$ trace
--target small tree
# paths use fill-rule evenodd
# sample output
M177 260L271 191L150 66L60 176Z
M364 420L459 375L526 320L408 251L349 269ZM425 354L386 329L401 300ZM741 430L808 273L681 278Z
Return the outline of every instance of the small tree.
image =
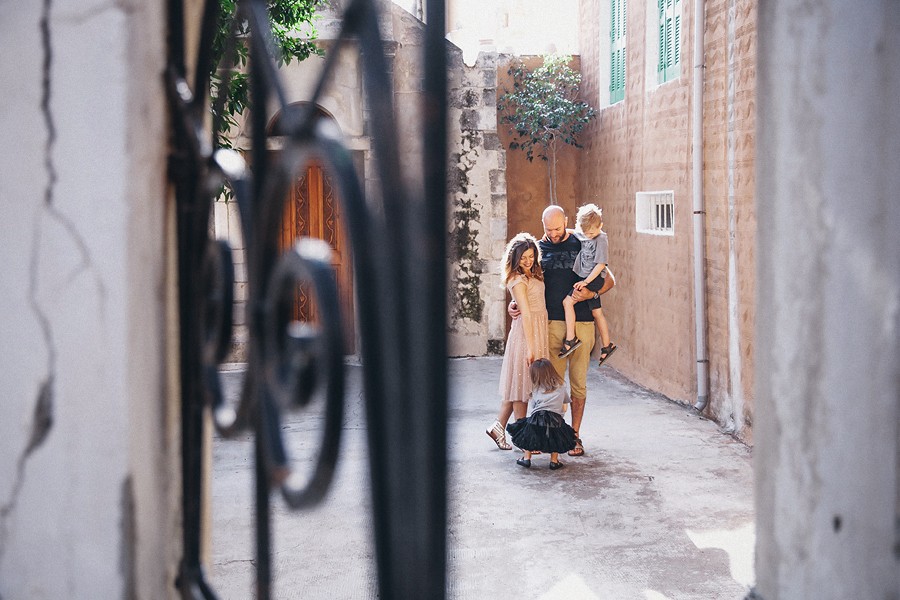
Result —
M498 102L498 111L501 115L501 123L510 125L510 133L514 136L508 148L524 150L528 160L533 161L535 155L548 163L550 204L557 204L556 184L557 151L559 142L581 148L576 137L597 112L587 103L578 100L581 75L569 67L571 57L563 55L549 55L544 57L543 65L529 71L520 60L509 68L508 74L512 76L513 90L505 89Z
M248 23L244 20L235 21L236 9L236 0L221 0L219 6L219 25L214 40L210 84L213 117L219 125L216 133L218 144L223 147L233 147L227 133L237 124L236 117L242 115L249 102L249 85L247 73L243 70L246 66L249 55L248 36ZM288 64L295 59L299 62L314 54L321 55L323 51L315 45L317 32L313 24L316 8L325 4L327 0L268 0L267 6L278 65ZM235 34L235 70L228 78L222 69L229 70L230 64L220 64L226 51L226 42ZM222 106L221 114L215 114L218 105ZM224 93L224 97L219 102L219 96Z

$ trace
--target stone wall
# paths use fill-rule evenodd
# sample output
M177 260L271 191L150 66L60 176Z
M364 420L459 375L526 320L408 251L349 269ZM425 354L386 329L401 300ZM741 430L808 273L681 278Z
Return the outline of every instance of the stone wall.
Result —
M496 53L480 53L474 67L468 67L463 63L461 51L451 46L449 69L449 116L450 163L448 167L449 239L449 321L450 325L449 352L451 356L478 355L503 351L506 335L505 293L499 278L503 253L507 237L507 198L506 155L497 132L496 94L498 57Z
M609 8L600 0L586 0L581 6L583 95L605 107L584 135L585 152L579 155L578 196L597 200L603 207L611 254L610 263L618 284L603 300L613 338L621 347L610 364L635 381L679 401L693 404L697 395L692 254L692 154L693 2L682 2L681 76L660 86L647 62L654 61L646 3L629 3L625 100L609 105L607 57ZM707 322L711 413L722 424L740 431L752 422L753 386L753 330L756 279L754 259L754 168L756 3L748 0L712 0L706 3L706 80L704 86L703 133L708 316ZM638 191L675 191L674 236L655 236L635 232L635 196Z

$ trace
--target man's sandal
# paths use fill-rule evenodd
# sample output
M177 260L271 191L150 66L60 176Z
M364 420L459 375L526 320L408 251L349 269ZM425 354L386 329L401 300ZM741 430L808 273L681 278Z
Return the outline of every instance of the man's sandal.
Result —
M601 348L600 355L598 363L598 368L616 351L617 347L614 343L610 342L610 344Z
M575 441L576 443L575 448L574 448L566 453L570 456L576 457L581 456L585 454L584 448L581 439L576 435Z
M493 425L486 430L486 434L494 441L499 449L504 450L511 450L512 446L507 442L505 433L499 421L495 421Z
M564 358L568 356L573 353L576 349L582 345L581 339L576 338L570 339L564 339L562 343L562 348L558 354L558 358Z

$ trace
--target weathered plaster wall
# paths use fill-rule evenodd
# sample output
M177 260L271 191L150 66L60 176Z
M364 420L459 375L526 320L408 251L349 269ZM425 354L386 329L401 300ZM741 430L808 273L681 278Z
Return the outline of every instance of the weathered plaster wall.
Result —
M610 364L630 378L679 401L693 404L697 394L692 255L692 208L691 89L693 73L693 2L682 3L681 77L659 86L648 74L648 38L647 9L643 3L629 4L625 100L609 106L608 69L600 68L608 42L608 11L596 0L581 3L583 97L606 105L584 136L585 152L579 155L578 194L602 204L610 245L610 262L618 286L604 298L604 308L620 349ZM752 356L756 277L754 267L756 221L754 203L755 50L756 46L755 1L713 0L706 3L706 79L704 87L704 176L706 219L708 314L708 352L710 363L710 413L724 425L739 429L752 423L754 361ZM635 196L638 191L675 191L675 236L655 236L635 232ZM749 427L740 432L749 438Z
M896 111L900 88L900 49L894 41L900 22L900 4L892 0L865 1L760 1L758 208L766 223L759 228L758 261L766 283L758 289L757 412L755 455L757 510L757 598L769 599L900 598L900 267L900 204L896 197L900 184L900 112Z
M167 121L162 77L165 55L164 5L147 1L109 3L57 0L50 2L2 3L0 33L6 52L0 53L0 164L0 262L4 269L0 289L0 397L0 598L171 598L178 551L177 502L178 442L174 404L167 397L166 303L175 287L166 274L165 250L175 244L167 225L166 173Z
M704 194L706 203L708 318L711 411L724 423L752 436L754 385L754 331L756 308L756 247L755 164L757 13L757 1L717 0L706 2L704 114Z

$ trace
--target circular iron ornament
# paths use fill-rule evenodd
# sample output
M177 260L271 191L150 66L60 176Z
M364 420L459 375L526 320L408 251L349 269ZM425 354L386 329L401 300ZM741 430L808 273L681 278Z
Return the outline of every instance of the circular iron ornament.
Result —
M333 478L342 431L344 385L343 338L337 289L331 264L332 249L325 241L302 237L291 249L281 256L271 275L263 308L263 339L261 360L265 386L278 405L285 408L307 406L318 391L322 391L325 401L325 420L318 460L312 475L304 487L297 483L297 477L287 477L281 488L282 494L289 507L298 508L314 505L323 499ZM301 322L292 319L297 284L309 283L318 315L317 323ZM277 430L271 435L281 435Z

